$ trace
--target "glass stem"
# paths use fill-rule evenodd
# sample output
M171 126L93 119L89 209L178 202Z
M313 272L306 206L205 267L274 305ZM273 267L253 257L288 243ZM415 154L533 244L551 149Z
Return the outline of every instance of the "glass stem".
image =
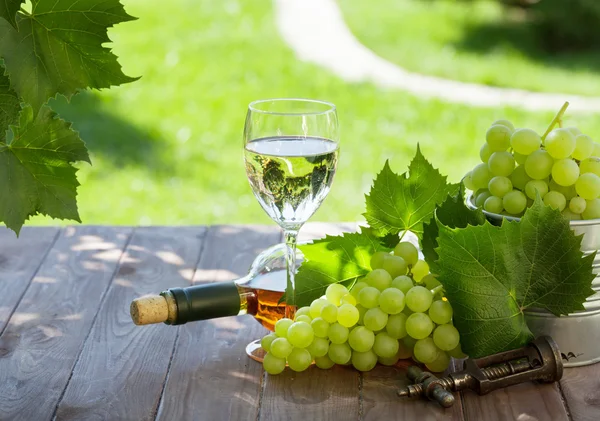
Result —
M285 317L293 319L296 311L295 298L295 283L296 261L296 251L298 230L293 230L285 229L284 233L286 248L287 277Z

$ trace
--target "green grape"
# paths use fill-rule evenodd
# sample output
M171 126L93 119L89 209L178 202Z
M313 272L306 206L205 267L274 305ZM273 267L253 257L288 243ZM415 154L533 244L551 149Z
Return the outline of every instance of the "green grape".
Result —
M512 132L515 130L514 125L508 120L504 119L500 119L495 121L492 123L492 126L498 125L502 125L510 129L511 133Z
M433 295L430 290L422 286L415 286L408 291L405 298L406 305L414 312L421 313L427 311L431 305L433 300Z
M491 177L491 175L487 163L482 163L473 168L471 172L471 178L474 186L478 189L483 188L487 188L488 183Z
M503 199L495 196L492 196L485 200L484 207L482 208L488 212L499 214L503 211Z
M413 343L412 347L408 347L405 343L404 339L408 338L414 341L415 341L414 339L409 337L410 336L406 336L402 341L399 341L399 349L397 355L398 359L406 359L411 358L413 354L414 344L415 342Z
M594 148L592 156L595 157L600 157L600 144L599 144L595 142L594 144Z
M488 185L488 189L492 195L501 198L513 189L512 183L509 178L502 176L494 176L490 181Z
M569 220L579 220L583 219L582 216L582 215L574 213L567 207L561 213L563 216L564 217Z
M492 175L497 176L504 176L508 177L513 171L515 167L515 161L513 155L509 152L504 151L502 152L494 152L490 157L488 162L488 166Z
M527 203L527 199L524 193L518 190L514 190L506 194L503 198L503 206L506 211L510 214L515 215L519 214L525 210Z
M442 300L437 300L439 301L434 301L429 309L428 314L432 321L437 324L446 324L450 322L452 318L453 312L452 307L449 302Z
M583 219L589 220L590 219L595 219L600 218L600 199L596 198L597 199L590 200L586 200L586 208L584 212L582 214Z
M441 373L445 371L449 367L450 363L450 357L447 353L443 351L438 351L438 357L432 362L425 365L431 372L436 373Z
M278 320L275 325L275 332L279 338L287 338L287 333L290 326L294 323L291 319L287 318L283 318L279 320Z
M262 338L261 341L261 345L262 349L268 352L270 351L270 347L272 343L276 338L277 340L277 335L274 333L270 333Z
M580 176L575 185L577 194L587 200L592 200L598 198L600 195L600 177L593 173L585 173Z
M437 347L444 351L449 351L455 348L459 343L460 338L458 330L454 326L450 324L444 324L439 326L434 330L433 335L433 341Z
M428 315L423 313L418 312L412 314L407 318L406 323L406 329L408 334L415 339L421 339L425 338L430 335L433 330L434 325L432 321Z
M392 277L386 270L382 269L375 269L366 275L364 279L367 284L382 291L390 286L392 281Z
M374 332L384 329L388 321L388 313L383 312L380 308L376 307L370 309L365 313L364 320L364 326L373 331Z
M326 299L322 298L320 298L313 301L310 306L310 316L313 318L320 317L320 313L323 306L327 305L329 303Z
M572 154L572 157L580 161L588 158L593 155L594 147L594 142L591 137L582 134L576 136L575 141L576 139L576 145L575 149Z
M315 359L315 363L318 368L323 369L329 369L331 368L336 364L326 355L322 357L316 357Z
M401 339L401 341L402 343L406 349L410 350L411 354L412 354L415 345L417 341L418 340L414 338L409 335L408 335Z
M401 256L388 255L384 261L383 265L383 269L388 272L391 277L390 281L394 278L401 275L405 275L408 270L407 264Z
M364 325L364 316L366 313L368 309L359 304L355 306L356 307L359 313L359 317L358 324L360 325Z
M309 324L312 322L312 318L310 316L306 315L299 315L301 316L296 315L294 319L294 321L298 322L300 321L305 322Z
M480 158L483 163L487 163L492 153L491 149L487 143L484 143L480 149L479 156L480 154Z
M326 355L328 351L329 347L329 341L326 339L317 337L313 341L306 349L308 350L312 357L321 357Z
M276 357L270 353L267 353L263 359L263 367L266 372L271 375L275 375L280 374L284 370L286 366L286 362L285 358L280 358Z
M388 316L388 321L386 325L386 331L391 338L400 339L406 336L407 333L405 324L408 316L403 313L392 315Z
M405 294L414 286L413 280L408 276L404 275L395 278L392 282L392 283L391 287L396 288L400 290Z
M545 181L541 180L533 180L528 182L525 188L525 193L530 199L535 200L536 194L540 193L539 194L542 199L549 191L548 185Z
M427 289L431 290L442 284L437 280L437 279L435 275L430 273L422 279L422 282Z
M309 306L305 306L298 309L295 314L295 317L300 317L298 316L306 315L310 317L310 308Z
M486 133L486 141L490 148L490 150L494 152L499 151L506 151L510 146L510 138L512 134L512 130L504 125L492 125Z
M477 196L475 200L475 205L480 208L483 207L484 204L486 199L491 196L491 194L486 188L486 190L479 194Z
M362 289L369 286L366 282L362 281L357 281L351 289L350 293L356 298L358 299L358 295Z
M538 150L541 144L541 137L534 131L530 129L524 128L515 131L512 135L510 141L511 145L515 152L524 155L529 155L535 151Z
M353 305L349 304L343 304L338 308L337 317L338 321L341 325L349 328L357 324L359 317L359 312L357 308Z
M573 136L577 137L577 136L582 134L582 132L576 127L568 127L564 129L568 130Z
M349 293L342 296L341 300L341 304L349 304L353 306L356 306L357 302L356 297Z
M577 196L575 185L567 186L562 186L558 184L553 180L551 180L548 184L550 192L551 191L556 191L564 195L567 201L574 197Z
M433 338L427 337L417 341L414 347L414 355L417 360L425 364L434 362L438 357L440 351L435 344Z
M405 307L402 313L407 315L408 316L409 316L414 313L408 306L405 306Z
M599 176L600 176L600 158L594 157L590 157L592 158L585 159L580 162L580 172L581 174L588 173L593 173Z
M309 368L312 362L312 357L310 353L307 349L303 348L294 348L290 354L287 358L287 362L289 367L294 371L299 372L304 371Z
M330 324L326 321L320 317L316 317L318 318L313 319L311 323L315 337L324 338L328 338Z
M377 359L378 363L383 365L386 366L393 366L397 364L400 358L397 353L395 356L386 358L381 357L377 357Z
M399 346L398 340L389 336L386 332L382 332L375 335L375 340L373 346L373 351L377 356L386 358L393 357L398 352Z
M372 308L377 306L380 293L379 289L369 286L362 289L359 293L357 297L359 304L368 309Z
M375 252L372 256L370 260L370 265L372 270L379 269L383 268L383 263L385 259L389 254L390 253L384 252Z
M455 348L449 351L448 352L449 356L458 359L465 358L466 356L467 355L463 353L460 343L455 347Z
M587 203L586 200L578 196L573 198L569 201L569 210L574 213L576 214L580 214L584 212L586 208Z
M369 371L373 369L376 365L378 360L376 354L369 350L365 352L358 352L353 350L351 360L354 368L360 371Z
M346 343L337 344L333 343L329 345L328 356L334 363L338 364L343 365L349 362L351 358L352 352L350 346Z
M513 172L510 177L511 182L514 188L521 190L524 190L527 183L532 180L527 174L523 165L518 165Z
M552 177L554 181L558 184L562 186L569 186L575 184L580 174L580 170L579 167L575 161L571 159L563 159L555 161L552 170Z
M563 194L556 191L550 191L544 196L543 200L544 204L549 206L560 211L566 208L566 199Z
M356 326L350 333L348 337L348 343L353 350L361 352L366 352L372 348L375 340L375 336L373 332L369 329L363 326Z
M329 326L329 338L332 343L339 344L345 343L348 339L349 333L349 329L337 322Z
M394 288L387 288L380 293L379 300L379 307L385 312L389 314L397 314L401 312L404 308L405 304L404 299L404 293L398 289Z
M524 155L516 152L514 152L513 155L517 164L519 165L523 165L524 164L526 160L528 155Z
M292 351L293 347L287 338L277 338L272 341L269 352L275 356L275 357L285 359Z
M343 285L338 283L333 283L327 287L325 295L327 300L331 303L336 306L340 306L341 297L349 292L347 288Z
M556 159L564 159L570 157L576 146L576 140L572 133L566 129L559 128L550 132L546 138L544 143L546 149L550 156Z
M471 174L469 171L462 180L463 183L466 189L471 190L475 190L475 187L472 180Z
M552 157L547 151L543 150L537 150L528 156L524 164L527 175L533 179L541 180L547 178L551 174L552 168L554 161Z
M338 319L338 309L335 304L329 303L322 307L320 317L322 318L329 323L335 323Z
M394 249L394 255L398 256L404 259L407 264L411 266L415 264L418 260L418 251L416 247L412 243L408 242L399 242Z
M429 274L429 269L430 271L429 265L423 260L418 260L413 266L411 270L411 272L413 279L417 282L421 282L424 277Z
M287 338L292 345L297 348L305 348L310 345L314 338L314 333L312 328L310 324L303 322L295 322L290 326L288 330L288 334Z

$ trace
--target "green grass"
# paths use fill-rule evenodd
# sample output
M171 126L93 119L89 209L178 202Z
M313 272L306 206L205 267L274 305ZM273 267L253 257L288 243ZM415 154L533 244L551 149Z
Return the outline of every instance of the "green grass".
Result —
M97 93L80 94L68 104L61 100L52 105L80 131L92 153L93 166L81 165L79 196L80 213L84 223L117 224L170 224L271 223L253 196L245 176L242 154L242 132L247 104L253 99L273 97L308 97L329 100L338 106L342 133L340 163L331 193L313 219L327 221L358 220L364 209L363 193L368 191L374 176L389 158L394 170L404 171L419 142L426 156L455 182L477 162L479 148L488 125L497 118L510 118L519 126L527 125L543 131L553 113L522 113L515 109L479 109L416 98L397 91L380 90L369 84L349 84L315 66L298 61L281 40L276 30L270 2L179 0L166 3L155 0L127 0L126 9L140 20L120 25L111 32L115 49L127 75L143 77L137 82ZM579 119L582 129L599 132L600 122L590 116ZM56 223L50 220L35 218L33 223Z
M376 4L355 0L340 0L346 21L354 33L364 44L383 57L412 71L458 80L498 86L520 88L536 91L559 92L586 95L600 95L600 50L551 54L542 49L542 42L532 27L517 10L505 10L500 3L487 1L425 0L377 0Z

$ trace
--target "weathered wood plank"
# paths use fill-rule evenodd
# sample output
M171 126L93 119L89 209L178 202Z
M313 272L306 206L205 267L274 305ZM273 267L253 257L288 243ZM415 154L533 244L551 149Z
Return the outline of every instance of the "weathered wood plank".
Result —
M0 378L2 382L0 388L0 420L32 420L41 421L51 419L58 401L67 383L70 374L113 276L119 259L131 232L129 228L88 227L68 227L63 230L9 321L6 330L0 338Z
M330 370L322 370L312 365L306 372L296 373L287 368L282 374L275 376L265 376L262 402L259 419L267 421L284 419L295 420L349 420L356 419L359 414L359 374L353 369L337 366ZM337 235L343 232L355 232L357 224L353 223L340 224L322 223L309 223L300 232L299 241L305 241L323 237L327 234L332 235Z
M596 421L600 420L600 362L593 365L565 369L563 378L560 382L566 401L566 404L574 421Z
M460 396L456 394L456 401L453 407L444 409L434 402L422 399L416 399L401 398L397 396L397 390L411 383L406 375L406 367L411 364L408 362L397 367L390 367L378 366L371 371L362 374L362 410L363 416L361 420L369 421L382 420L390 421L397 420L422 420L427 421L432 420L464 420ZM474 418L473 420L482 421L487 418Z
M148 293L157 293L169 287L188 285L200 255L206 229L202 227L160 228L137 228L120 262L119 268L76 366L57 412L57 420L150 420L154 419L166 377L178 329L164 324L141 327L134 326L129 315L129 305L132 299Z
M175 420L255 420L257 415L262 369L261 365L245 356L244 348L249 342L264 335L267 331L250 316L215 319L188 324L182 326L157 419L168 421ZM276 227L215 226L208 231L206 248L194 277L194 283L200 283L230 280L244 275L258 253L281 240L281 234Z
M9 319L31 281L56 239L59 229L54 227L35 228L25 226L22 230L18 239L12 230L0 227L0 334L2 333Z

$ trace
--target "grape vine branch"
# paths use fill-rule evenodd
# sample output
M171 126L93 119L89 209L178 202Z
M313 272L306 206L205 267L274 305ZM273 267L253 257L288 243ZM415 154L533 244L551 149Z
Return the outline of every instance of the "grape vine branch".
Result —
M5 0L4 7L0 9L0 54L3 71L0 75L0 196L0 221L18 235L25 221L34 215L39 214L61 219L80 221L76 200L78 183L73 163L79 161L91 163L84 143L69 123L61 119L47 104L49 99L61 95L69 99L82 90L107 88L137 80L124 74L116 57L105 44L111 42L106 30L119 23L136 19L127 14L119 0L32 0L26 4L24 0Z

